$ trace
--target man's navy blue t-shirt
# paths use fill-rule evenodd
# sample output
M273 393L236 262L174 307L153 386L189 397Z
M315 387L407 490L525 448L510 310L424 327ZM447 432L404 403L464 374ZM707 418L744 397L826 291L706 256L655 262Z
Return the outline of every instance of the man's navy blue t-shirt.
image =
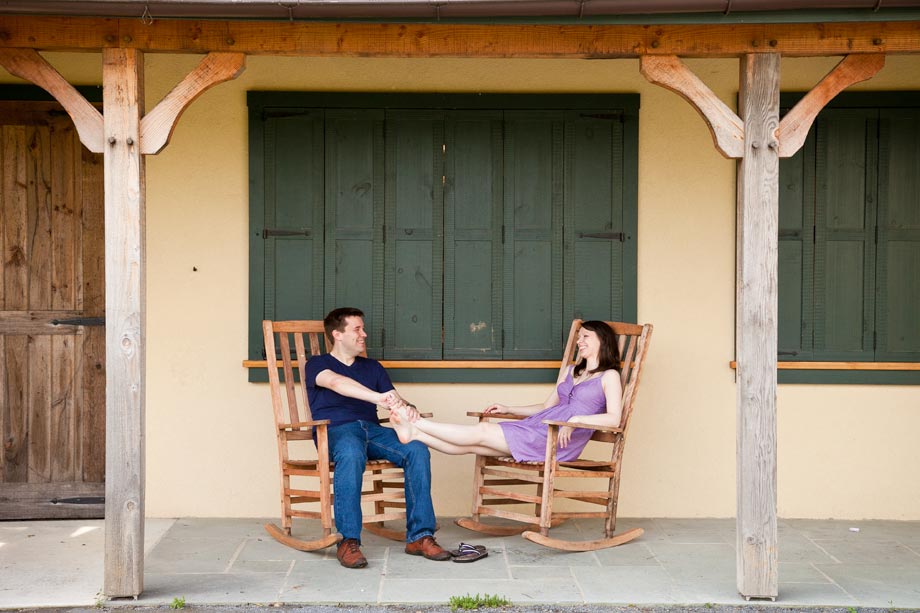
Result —
M384 368L375 360L358 356L350 367L328 353L312 357L308 360L306 368L306 378L308 397L313 420L330 420L330 427L359 420L378 422L377 410L375 404L341 395L329 389L315 385L318 374L326 370L348 377L372 390L383 393L393 390L394 388Z

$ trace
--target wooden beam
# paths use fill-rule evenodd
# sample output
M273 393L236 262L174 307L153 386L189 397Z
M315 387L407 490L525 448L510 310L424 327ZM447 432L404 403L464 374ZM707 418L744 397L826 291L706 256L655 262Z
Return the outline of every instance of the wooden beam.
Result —
M789 57L920 52L920 22L814 23L662 25L584 25L365 23L161 20L146 24L137 19L18 16L0 16L0 46L58 50L97 50L103 48L130 47L152 52L188 53L231 52L258 55L373 57L426 57L635 58L645 55L675 55L683 57L734 57L768 50Z
M103 149L103 118L99 111L91 104L52 66L37 52L33 49L0 48L0 64L11 74L41 87L51 94L64 108L73 121L81 141L92 153L101 153Z
M704 119L710 131L717 150L726 158L737 159L742 157L744 149L744 127L739 117L724 103L676 56L641 56L640 61L640 72L651 83L662 86L680 95L691 104Z
M736 315L737 399L737 588L745 598L775 598L778 594L776 497L776 380L779 157L774 134L779 122L780 55L773 53L747 55L741 60L740 107L746 138L744 155L738 166Z
M106 318L106 471L104 592L107 597L135 597L143 591L145 453L144 421L145 414L145 164L139 148L140 122L143 112L143 53L133 49L105 49L103 53L103 101L105 134L104 163Z
M779 154L781 158L792 157L804 143L810 128L817 115L832 98L851 85L871 78L881 70L885 62L885 54L872 54L870 55L848 55L791 109L781 121L776 136L779 143Z
M245 68L245 55L240 53L229 53L211 52L172 90L141 120L141 154L157 154L168 144L179 118L186 108L199 96L213 86L228 80L234 79L242 73Z

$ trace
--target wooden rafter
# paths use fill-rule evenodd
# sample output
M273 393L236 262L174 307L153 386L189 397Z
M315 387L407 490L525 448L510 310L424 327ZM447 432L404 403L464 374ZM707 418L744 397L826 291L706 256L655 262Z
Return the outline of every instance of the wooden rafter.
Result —
M180 116L189 105L206 90L222 82L236 78L245 69L245 55L240 53L223 53L215 52L209 54L171 91L162 99L154 109L145 115L141 122L141 154L155 154L160 152L168 143Z
M723 156L736 159L743 157L744 143L744 126L742 120L723 102L676 56L643 56L640 61L640 72L650 82L664 87L679 94L693 106L705 120L713 138L716 147Z
M261 55L383 57L442 57L635 58L645 55L675 55L683 57L739 57L745 54L769 51L788 57L841 55L920 53L920 21L893 22L661 25L631 25L429 24L230 21L158 20L148 25L136 19L111 19L68 17L2 16L0 20L0 47L34 48L44 50L97 50L101 48L132 47L151 52L206 53L216 51Z
M870 79L881 70L885 62L885 57L883 54L847 56L792 108L782 119L776 134L779 145L779 157L790 157L796 153L804 143L811 125L818 114L831 99L852 84Z
M103 153L103 115L91 104L52 66L37 52L33 49L0 48L0 65L13 75L34 83L47 91L62 105L73 121L81 141L92 153Z

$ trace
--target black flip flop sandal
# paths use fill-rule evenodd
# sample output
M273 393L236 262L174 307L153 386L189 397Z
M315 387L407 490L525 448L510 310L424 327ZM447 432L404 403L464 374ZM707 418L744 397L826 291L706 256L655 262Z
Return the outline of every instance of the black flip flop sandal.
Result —
M488 553L485 546L479 545L471 545L462 542L457 550L452 550L449 552L453 557L453 561L459 563L466 563L475 561L488 556Z

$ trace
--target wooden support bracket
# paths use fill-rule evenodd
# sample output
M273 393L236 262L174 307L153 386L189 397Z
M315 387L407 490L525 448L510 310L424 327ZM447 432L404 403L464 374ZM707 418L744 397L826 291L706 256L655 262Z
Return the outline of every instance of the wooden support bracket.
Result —
M245 54L233 53L211 52L203 59L194 70L190 73L158 103L154 109L145 115L141 122L141 154L157 154L167 145L181 114L194 100L208 89L222 82L233 79L240 75L245 68Z
M643 55L640 59L640 72L651 83L662 86L673 91L681 96L691 104L705 120L713 138L715 146L724 157L732 159L739 159L743 157L744 145L744 122L723 102L676 56L657 56Z
M775 134L779 144L779 154L780 158L793 156L803 145L812 124L817 115L831 99L852 84L870 79L881 70L885 62L885 54L871 54L867 55L848 55L839 63L783 117Z
M45 89L61 104L72 119L82 143L93 153L103 153L103 118L101 113L91 104L52 66L34 49L0 48L0 64L11 74L31 82Z

